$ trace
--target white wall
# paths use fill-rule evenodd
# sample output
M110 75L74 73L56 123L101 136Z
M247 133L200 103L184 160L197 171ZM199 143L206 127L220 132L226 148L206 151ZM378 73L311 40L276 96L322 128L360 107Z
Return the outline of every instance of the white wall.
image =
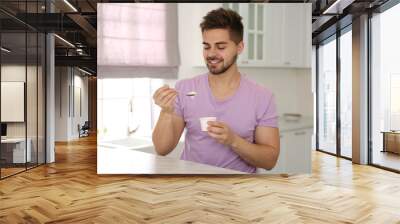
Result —
M77 138L79 133L78 132L77 126L78 124L83 125L85 121L88 121L88 78L87 76L83 76L83 73L82 73L77 70L75 70L75 79L74 83L75 87L79 87L81 90L81 109L82 111L80 115L77 110L75 113L75 119L73 125L73 134L74 138Z
M81 75L83 75L79 70L68 67L56 67L55 100L55 141L67 141L79 138L78 128L78 124L83 125L88 119L88 78ZM79 113L79 108L77 107L79 98L76 97L77 91L80 87L81 93L81 98L82 114Z
M68 141L68 106L69 108L68 101L68 87L69 83L68 68L66 67L56 67L55 70L55 141Z
M71 127L72 127L71 133L73 137L74 138L79 137L78 128L78 123L81 127L83 125L85 121L88 121L88 78L86 77L81 76L80 73L76 74L76 69L75 71L74 80L74 84L75 90L74 94L76 94L74 97L75 102L75 106L74 107L75 113L72 114L73 116ZM80 99L78 97L77 92L80 88L80 92L81 96ZM80 114L79 107L81 107L81 112ZM79 100L80 100L81 101L79 106Z
M270 89L275 94L279 114L288 113L299 113L308 116L312 116L313 112L313 101L311 87L311 69L254 69L240 69L252 79Z
M261 68L239 68L240 71L245 74L251 79L265 86L275 93L277 102L278 112L279 114L288 113L300 113L306 116L313 116L313 97L311 89L311 69ZM190 78L203 73L207 72L206 67L193 67L194 48L192 46L195 44L203 44L201 43L193 43L193 29L200 29L199 24L192 24L190 17L191 17L193 5L187 4L178 4L179 38L181 62L178 75L179 79ZM170 81L170 85L175 82Z

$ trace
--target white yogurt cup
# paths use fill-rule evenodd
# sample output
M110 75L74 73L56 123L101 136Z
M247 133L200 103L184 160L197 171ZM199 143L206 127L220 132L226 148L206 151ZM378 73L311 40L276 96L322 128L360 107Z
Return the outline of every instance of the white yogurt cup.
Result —
M206 123L209 121L215 121L217 120L216 117L202 117L200 118L201 130L203 131L207 131L208 124Z

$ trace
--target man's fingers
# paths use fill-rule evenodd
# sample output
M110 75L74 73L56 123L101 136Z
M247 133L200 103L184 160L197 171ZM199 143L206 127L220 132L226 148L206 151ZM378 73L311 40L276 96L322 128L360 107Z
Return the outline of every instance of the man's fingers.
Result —
M161 102L165 102L166 100L164 99L168 99L171 94L176 94L177 92L173 89L168 89L170 90L166 90L160 94L159 99Z
M164 104L170 100L170 98L177 95L175 92L171 92L169 93L163 97L160 101L163 105Z
M156 91L154 94L153 98L156 99L160 96L161 93L169 89L170 89L168 85L164 85L157 90Z
M224 144L225 138L224 140L224 135L219 135L208 132L209 136L213 138L218 142L222 144Z
M169 89L165 89L161 91L160 91L156 97L156 99L161 100L167 95L174 90Z
M214 126L209 126L207 129L208 131L214 134L218 134L219 135L224 133L224 129L219 127L214 127L216 126L212 127Z
M169 95L168 98L165 99L165 105L169 105L168 106L172 104L172 102L174 102L177 95L177 93L176 93Z
M207 124L211 126L223 128L225 127L225 124L223 122L217 121L208 121Z
M208 132L208 135L218 140L221 140L221 136L217 134L211 133L213 132Z
M162 91L168 88L168 86L166 85L161 86L163 87L158 88L154 94L154 96L156 96Z

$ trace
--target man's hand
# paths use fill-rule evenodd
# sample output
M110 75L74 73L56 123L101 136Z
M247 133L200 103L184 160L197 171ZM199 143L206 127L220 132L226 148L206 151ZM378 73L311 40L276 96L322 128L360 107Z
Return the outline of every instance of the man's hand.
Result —
M255 143L249 142L232 131L227 124L217 121L208 121L208 126L207 130L209 135L220 143L229 146L235 152L243 159L248 163L256 167L264 168L269 170L274 167L278 159L280 149L279 138L279 129L271 127L257 127L255 133Z
M158 89L157 89L153 96L153 98L155 102L155 104L161 107L161 112L163 112L172 113L174 110L174 101L178 93L177 92L175 89L171 88L167 85L165 85Z
M207 122L208 126L208 133L212 138L216 139L219 143L230 146L233 146L234 142L237 137L237 135L230 129L228 125L222 122L218 121L209 121Z
M171 88L167 85L165 85L160 88L154 93L153 97L155 104L161 107L161 112L155 127L153 131L152 138L155 150L158 155L166 155L176 148L185 126L183 118L175 114L174 115L175 104L174 100L175 100L178 93L175 89Z

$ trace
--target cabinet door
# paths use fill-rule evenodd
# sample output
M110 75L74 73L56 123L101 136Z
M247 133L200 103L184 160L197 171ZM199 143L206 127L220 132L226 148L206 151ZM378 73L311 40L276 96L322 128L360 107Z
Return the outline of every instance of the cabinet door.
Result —
M300 130L287 132L286 134L287 138L286 143L287 141L286 164L286 168L288 173L311 173L311 147L312 149L311 143L312 129L302 129Z
M265 7L266 8L265 13L265 21L266 25L265 30L265 46L266 44L265 60L266 66L271 67L283 67L283 40L284 14L284 5L276 3L273 4L266 4Z
M245 25L244 38L245 45L245 49L241 62L242 65L257 66L265 66L265 28L265 11L266 5L258 3L250 3L248 4L243 4L243 13Z
M284 22L283 37L284 41L283 50L283 67L310 67L311 51L311 6L308 4L299 3L299 4L294 3L292 4L286 4L284 11Z
M280 136L280 152L276 166L274 169L276 168L279 173L284 173L288 172L286 170L287 163L286 165L286 157L288 141L287 135L285 133L281 133Z
M284 38L283 55L283 63L285 67L300 67L302 58L302 51L303 47L302 44L304 41L304 12L299 8L304 4L287 4L284 11L284 32L283 40Z
M304 57L302 61L301 67L309 68L313 67L311 66L312 56L312 8L312 4L310 3L308 4L304 4L304 7L303 5L305 16L304 14L305 25L305 29L304 27L305 33L304 40L302 44L303 44L304 49L303 49L305 52Z
M264 174L281 174L286 173L286 161L287 143L287 137L285 133L281 133L280 136L280 154L278 158L278 160L274 168L270 170L268 170L260 168L257 169L257 173Z

